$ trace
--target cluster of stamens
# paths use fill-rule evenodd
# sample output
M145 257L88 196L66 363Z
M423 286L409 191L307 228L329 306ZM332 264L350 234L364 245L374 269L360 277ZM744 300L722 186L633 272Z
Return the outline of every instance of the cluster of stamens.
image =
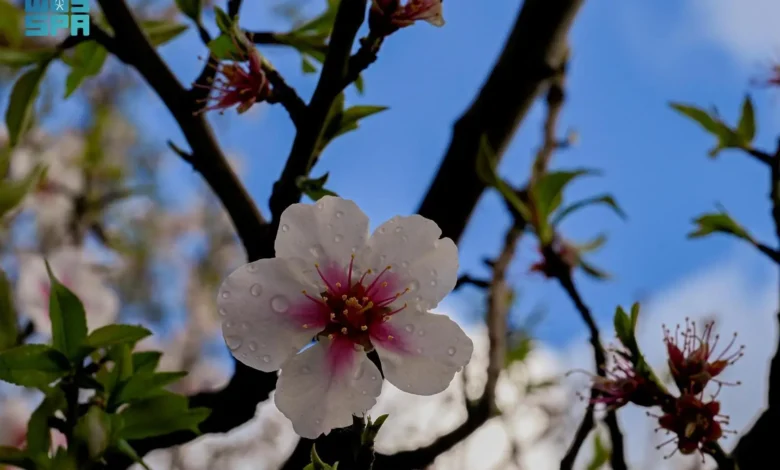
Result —
M349 266L346 286L339 282L332 283L321 270L319 264L314 265L326 289L317 297L303 291L304 295L328 315L329 320L323 330L316 334L333 339L339 334L370 351L373 347L370 341L371 329L378 324L388 321L397 313L407 308L406 302L401 307L393 309L390 305L408 292L409 288L389 295L386 291L390 284L384 279L391 270L391 266L386 267L366 286L366 277L374 273L371 269L367 270L356 282L352 282L354 262L354 255L352 255ZM393 340L392 334L382 339ZM310 324L303 324L302 328L309 328Z

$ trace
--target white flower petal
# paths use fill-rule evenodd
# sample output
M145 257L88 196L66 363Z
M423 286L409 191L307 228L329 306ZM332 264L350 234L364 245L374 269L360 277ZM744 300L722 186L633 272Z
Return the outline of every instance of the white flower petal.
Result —
M418 215L414 215L407 217L397 217L379 226L368 241L367 248L360 256L360 265L379 271L386 266L392 266L392 272L399 276L409 289L409 293L400 298L400 303L412 300L421 305L420 310L433 309L455 286L459 267L457 247L450 238L440 239L442 231L435 222Z
M446 316L432 313L420 313L406 309L392 316L391 321L382 324L376 331L372 331L372 342L380 358L385 378L402 391L419 395L433 395L444 391L449 385L457 371L469 363L473 350L473 342L456 323Z
M350 256L363 248L368 238L369 219L353 201L325 195L315 205L307 204L293 204L284 211L280 220L280 226L275 243L276 256L280 258L300 258L310 267L316 263L325 264L329 261L339 263L342 267L349 264Z
M259 260L239 268L227 277L218 293L217 302L222 321L222 330L227 344L232 353L239 361L253 368L268 372L279 369L283 363L312 340L313 336L319 332L317 324L327 322L327 315L321 319L315 318L318 312L310 310L317 305L302 294L302 290L309 289L317 295L316 287L311 285L293 264L281 258ZM311 328L303 328L304 323Z
M374 405L381 391L382 379L379 371L362 351L356 351L351 342L340 340L323 340L295 356L283 365L275 396L275 402L279 410L292 422L295 432L304 438L315 439L321 434L328 433L333 429L352 425L352 415L362 415Z
M21 312L30 318L37 332L47 337L51 335L51 325L49 317L49 301L48 290L50 283L43 259L31 256L23 258L20 268L18 280L16 286L16 296Z

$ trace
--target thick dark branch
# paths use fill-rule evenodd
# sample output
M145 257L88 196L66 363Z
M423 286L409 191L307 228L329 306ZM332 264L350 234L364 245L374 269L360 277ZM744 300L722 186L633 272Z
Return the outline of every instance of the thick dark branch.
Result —
M306 116L307 108L306 104L292 87L288 85L284 79L277 70L271 67L264 67L266 75L273 88L273 95L267 100L271 103L281 103L283 107L287 110L293 122L297 128L302 125Z
M241 8L243 1L244 0L228 0L227 8L227 12L230 17L235 17L239 12Z
M298 177L307 175L314 162L316 148L335 98L343 91L350 55L358 31L364 20L366 14L367 0L343 0L340 4L337 12L326 58L323 65L321 74L304 119L300 124L288 158L279 180L275 183L269 203L273 219L271 227L276 227L282 212L290 205L299 201L302 194L296 184Z
M257 208L235 173L231 169L210 128L202 115L193 115L197 107L184 88L153 48L123 0L99 0L107 20L115 31L114 51L121 60L137 70L161 98L180 126L192 150L193 157L190 163L201 173L227 210L250 259L256 259L260 257L262 243L265 239L266 226Z
M500 158L528 110L548 79L554 75L563 62L566 49L566 37L577 12L584 0L525 0L510 36L489 78L470 107L454 126L452 140L436 176L418 211L420 215L436 221L445 236L458 241L485 187L475 175L476 160L482 136L487 136L488 142Z
M587 408L584 416L576 432L572 442L566 453L560 463L560 470L571 470L573 467L580 450L590 432L594 426L594 407L591 403Z

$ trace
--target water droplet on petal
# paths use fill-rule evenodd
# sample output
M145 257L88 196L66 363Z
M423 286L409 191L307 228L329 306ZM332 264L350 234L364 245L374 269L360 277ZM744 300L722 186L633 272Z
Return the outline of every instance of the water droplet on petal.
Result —
M402 235L401 239L403 242L407 242L408 241L408 237L406 235Z
M289 302L286 297L279 295L272 297L270 304L272 309L273 310L278 313L285 313L289 308Z
M262 358L262 359L265 363L269 363L271 360L271 356L269 355L264 355Z
M407 261L403 261L401 264L401 266L405 269L409 267L409 263Z
M336 218L340 218L343 217L344 213L343 211L337 211L335 214Z
M250 326L249 323L245 322L242 322L240 325L241 329L247 331L245 330L249 330Z
M421 302L422 301L422 297L418 295L419 296L416 296L414 300L417 302Z
M435 249L439 247L439 242L438 240L434 242L433 246Z
M418 354L422 354L424 351L424 349L420 347L421 348L417 348L416 351Z
M224 308L220 308L219 310L219 314L222 316L226 316L228 313Z
M317 209L322 210L323 210L325 206L323 202L321 202L316 205Z
M384 234L386 231L385 227L380 227L378 230L378 231L380 234Z
M246 269L250 272L255 272L257 271L257 267L256 265L252 263L253 264L248 264Z
M317 425L321 424L322 420L321 422L321 419L316 419L315 422Z
M337 234L334 238L334 242L338 243L342 241L343 240L343 236L339 234Z
M367 395L367 391L366 390L362 390L362 395Z
M281 228L282 231L285 232L289 231L289 226L285 224L286 225L282 225Z
M359 380L364 375L365 369L363 364L361 363L354 372L353 377L354 380Z
M438 272L434 269L433 268L430 272L431 277L436 277L438 276Z
M253 296L258 297L262 294L262 288L260 284L255 284L251 286L250 291L250 292Z
M421 337L425 336L425 331L421 329L419 331L418 329L417 335Z
M411 282L408 287L409 287L410 291L417 291L420 287L420 285L418 281L415 280Z
M457 370L458 373L462 372L463 368L462 367L458 367Z
M430 280L430 284L433 288L434 287L437 285L437 281L436 280L432 280L431 282Z
M401 233L403 231L403 227L401 226L399 226L395 228L395 232L397 233Z
M454 356L456 352L456 349L454 347L450 347L449 349L448 347L447 354L450 356Z
M320 258L323 254L324 251L322 246L318 244L317 245L313 245L309 250L312 255L316 258Z
M376 375L372 375L371 378L372 381L376 381L377 380L377 376Z
M253 341L248 344L248 346L249 350L253 352L257 351L258 347L257 343Z
M235 351L241 347L242 341L240 337L234 336L226 336L225 339L226 344L231 351Z
M405 330L410 333L412 333L413 332L415 328L413 324L408 324L405 326Z
M326 226L328 230L332 230L333 229L333 225L331 224L327 224Z
M221 295L222 298L225 299L229 298L230 296L230 292L228 291L223 291Z
M223 326L227 329L231 329L233 327L233 323L230 321L226 321Z
M383 265L386 263L387 256L385 255L381 255L380 258L380 264L384 264Z

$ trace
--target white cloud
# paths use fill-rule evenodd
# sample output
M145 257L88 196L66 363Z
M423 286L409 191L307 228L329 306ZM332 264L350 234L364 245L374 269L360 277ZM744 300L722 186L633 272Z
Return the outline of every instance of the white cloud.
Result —
M727 428L741 433L748 430L765 405L769 362L776 348L778 334L775 313L777 309L777 275L765 273L758 285L751 282L747 267L734 260L709 267L659 293L642 306L638 335L640 345L649 362L661 376L666 373L666 357L662 331L663 324L673 328L676 324L684 322L686 316L700 324L709 319L715 319L718 332L726 339L735 331L739 333L738 344L746 344L745 356L736 364L725 371L722 378L728 381L742 381L741 387L723 387L718 397L722 405L722 412L730 416L732 422ZM652 430L657 426L654 419L646 416L644 409L628 405L618 413L626 439L627 455L636 468L663 469L679 468L684 459L676 456L665 462L660 459L674 449L671 445L656 451L655 446L666 440L663 433L655 434ZM574 367L592 370L592 354L585 338L574 342L565 355L565 361ZM731 449L736 442L733 437L722 442L726 449ZM603 331L607 339L612 336L612 329Z
M776 21L780 16L780 2L773 0L696 0L691 3L691 20L696 19L705 27L699 29L707 33L707 39L721 45L734 55L738 60L752 62L757 59L765 60L780 48L780 29Z

